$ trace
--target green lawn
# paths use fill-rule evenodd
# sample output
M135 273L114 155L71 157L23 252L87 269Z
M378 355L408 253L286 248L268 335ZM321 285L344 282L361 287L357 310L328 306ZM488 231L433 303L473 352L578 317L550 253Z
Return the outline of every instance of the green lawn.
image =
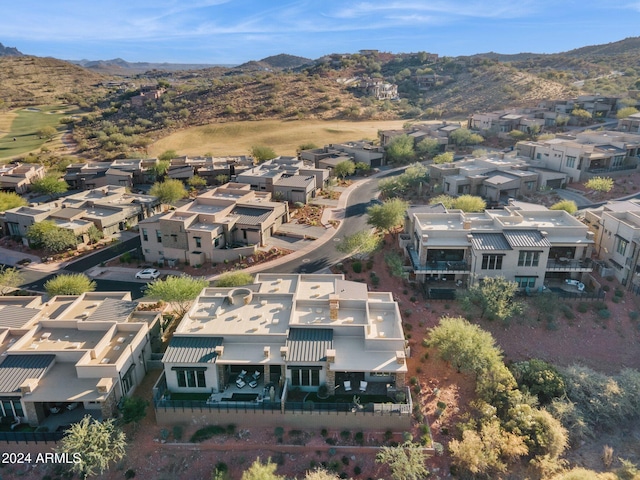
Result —
M58 137L67 127L59 123L61 118L75 113L75 107L55 105L28 107L0 115L0 160L7 159L33 151L39 150L47 141L43 138L38 138L36 132L44 126L52 126L58 130Z

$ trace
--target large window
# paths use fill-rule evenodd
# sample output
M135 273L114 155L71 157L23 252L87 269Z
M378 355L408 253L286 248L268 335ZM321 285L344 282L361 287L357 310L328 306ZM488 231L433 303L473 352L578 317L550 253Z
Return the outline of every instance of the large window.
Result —
M201 248L202 244L201 239L201 237L193 237L195 241L196 247L197 248Z
M536 251L521 251L519 254L518 266L539 266L539 258L540 252Z
M624 256L626 254L626 250L628 245L628 241L622 238L618 237L617 236L618 243L617 241L616 252L619 254Z
M5 416L11 418L20 417L24 417L22 406L19 399L4 398L0 402L0 416Z
M576 157L574 156L567 156L566 159L566 164L567 168L574 168L575 166Z
M292 386L320 386L320 367L291 367Z
M202 388L206 387L205 373L205 369L200 368L198 369L190 369L186 368L184 369L176 369L177 381L179 387Z
M146 228L143 228L142 231L143 240L146 241L148 241L148 233Z
M501 270L502 268L503 255L483 255L482 260L482 270Z
M160 230L156 230L156 239L158 243L162 243L162 234Z
M130 391L133 386L134 382L134 378L135 364L132 364L128 369L126 373L122 377L122 387L123 395L125 395Z
M516 283L517 283L519 288L534 288L535 286L536 281L536 277L522 277L516 276L515 279Z

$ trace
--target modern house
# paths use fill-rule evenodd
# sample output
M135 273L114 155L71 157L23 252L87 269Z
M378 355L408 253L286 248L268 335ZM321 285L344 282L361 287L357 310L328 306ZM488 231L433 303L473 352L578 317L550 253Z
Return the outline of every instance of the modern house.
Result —
M316 168L333 168L325 163L328 159L338 159L338 161L351 160L355 163L363 162L373 168L379 167L385 165L385 159L384 148L376 145L368 141L359 141L355 142L348 142L340 144L330 144L320 148L300 151L300 158L312 162Z
M60 199L55 201L33 206L18 207L6 211L2 219L5 234L10 236L21 237L26 244L26 231L31 225L44 220L51 220L60 227L73 231L77 238L80 245L89 240L85 235L92 224L106 236L112 235L135 225L141 220L160 211L160 201L154 196L128 193L125 187L107 186L98 189L83 191Z
M156 215L140 222L140 234L143 254L146 260L151 262L170 263L177 261L188 262L193 265L201 265L207 262L220 262L230 259L237 259L239 255L252 255L257 247L267 245L269 239L282 224L290 221L287 203L271 201L271 194L267 192L256 192L251 190L248 184L229 183L202 193L192 202L169 212Z
M399 240L411 265L411 274L420 282L443 280L460 285L471 285L483 278L501 276L508 280L517 282L522 289L541 289L547 282L571 279L583 281L583 276L593 270L592 254L595 242L593 233L580 221L564 211L552 211L543 206L521 202L513 201L503 210L487 210L481 213L467 213L457 210L434 213L432 209L410 209L406 218L404 231Z
M584 210L584 221L594 234L595 250L598 256L609 269L621 284L630 288L640 289L640 201L633 199L633 200L608 202L599 208Z
M25 164L18 163L3 165L0 169L0 189L4 191L12 191L19 194L23 194L29 191L31 183L44 177L46 172L45 167L41 165Z
M221 423L230 411L236 411L239 399L243 410L267 411L272 422L289 417L291 421L300 420L300 415L288 410L288 395L293 391L316 393L324 384L329 395L390 395L388 404L368 407L372 416L403 410L408 414L395 420L403 424L410 413L409 405L393 406L397 391L406 392L406 346L399 309L390 292L368 292L366 284L345 280L343 275L323 274L267 274L259 273L253 284L235 288L205 288L177 328L163 358L164 374L158 384L157 415L163 415L165 421L171 421L171 403L163 401L176 394L204 394L202 405L205 415L208 409ZM349 423L342 412L336 420Z
M632 170L637 170L640 154L640 135L615 131L586 131L574 135L559 135L552 139L535 141L522 141L515 144L518 155L530 158L531 164L566 173L570 178L570 182L586 181L593 176L605 174L610 175L618 174L623 175Z
M437 124L415 124L406 129L394 130L382 130L377 133L380 140L380 144L384 146L388 145L393 138L403 135L407 135L411 137L416 145L425 138L429 138L436 139L440 147L440 151L445 151L450 143L450 137L451 133L461 128L461 124L457 122L452 122L447 121Z
M399 98L398 93L398 85L387 82L383 79L379 78L368 78L361 78L358 83L358 88L364 95L371 96L379 100L396 100Z
M82 409L99 418L108 418L113 416L122 397L131 393L144 377L151 352L151 337L159 333L160 313L137 311L129 292L91 292L76 296L57 296L45 302L42 297L0 297L0 415L15 423L46 424L48 417L60 415L67 411Z
M618 125L617 129L624 132L635 133L637 134L640 133L640 113L635 113L618 121Z

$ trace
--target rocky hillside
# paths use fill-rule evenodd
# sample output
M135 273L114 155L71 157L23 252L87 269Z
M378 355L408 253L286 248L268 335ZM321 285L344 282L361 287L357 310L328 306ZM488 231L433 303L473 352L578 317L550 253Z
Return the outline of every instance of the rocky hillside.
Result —
M100 90L97 86L106 78L98 74L57 59L28 56L2 56L0 60L0 99L6 107L13 108L23 106L53 103L65 98L76 103L81 101L87 103Z
M17 48L13 47L5 47L1 42L0 44L0 57L3 56L23 56L23 52L22 54Z

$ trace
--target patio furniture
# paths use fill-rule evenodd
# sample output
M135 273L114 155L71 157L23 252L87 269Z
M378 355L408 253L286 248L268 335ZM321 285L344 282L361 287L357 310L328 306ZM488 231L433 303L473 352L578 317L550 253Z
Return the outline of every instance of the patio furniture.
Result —
M256 370L253 374L252 377L256 380L260 378L261 374L260 372Z
M52 414L56 414L60 413L61 409L57 407L52 407L49 409Z
M66 409L69 411L71 411L78 407L79 405L79 403L77 402L73 402L68 405L67 405Z
M364 381L360 381L360 386L359 388L360 392L366 392L368 386L368 382Z
M344 384L344 388L346 392L352 391L351 382L352 381L344 381L343 384Z
M238 378L236 381L236 386L240 389L244 388L246 386L246 382L241 378Z

